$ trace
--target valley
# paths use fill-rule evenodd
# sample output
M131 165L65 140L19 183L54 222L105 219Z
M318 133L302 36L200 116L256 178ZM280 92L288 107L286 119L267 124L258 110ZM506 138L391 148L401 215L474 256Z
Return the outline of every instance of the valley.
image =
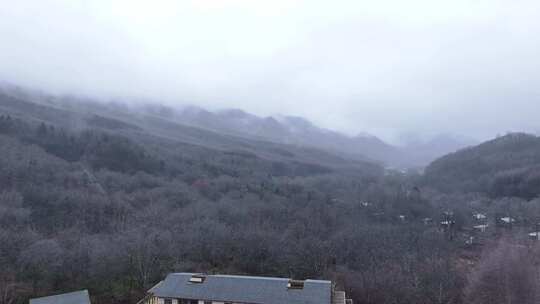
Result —
M388 148L377 139L363 137L360 144L349 144L357 140L334 134L325 135L324 144L314 144L326 132L299 118L260 119L243 112L189 114L170 110L159 111L113 104L9 93L0 96L0 243L0 288L4 303L23 303L29 298L64 291L89 289L93 303L133 303L170 271L332 279L357 303L470 303L501 288L499 281L492 281L493 274L503 273L505 278L526 282L522 289L510 289L506 293L525 304L536 296L534 273L538 270L537 243L530 237L540 220L537 177L539 140L535 135L511 134L443 156L426 167L425 172L385 169L383 158L373 161L374 150L360 148L369 141ZM526 260L530 268L517 267ZM197 119L215 124L203 126ZM298 143L295 136L306 139Z

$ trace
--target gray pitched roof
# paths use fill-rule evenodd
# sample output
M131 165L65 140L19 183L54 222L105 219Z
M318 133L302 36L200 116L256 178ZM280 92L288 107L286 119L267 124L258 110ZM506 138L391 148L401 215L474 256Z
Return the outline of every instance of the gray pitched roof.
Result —
M62 294L57 295L38 298L30 299L30 304L90 304L89 294L87 290L78 291Z
M191 273L171 273L164 280L148 291L158 297L203 300L223 301L241 303L266 304L331 304L331 281L310 280L306 280L303 289L288 289L287 285L290 279L282 278L259 277L224 275L207 275L203 283L190 283L189 280L193 274Z

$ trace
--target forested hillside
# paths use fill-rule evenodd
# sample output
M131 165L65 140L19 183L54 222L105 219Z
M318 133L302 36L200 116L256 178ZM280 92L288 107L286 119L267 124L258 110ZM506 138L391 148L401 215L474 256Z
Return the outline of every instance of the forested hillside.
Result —
M504 211L527 223L540 214L537 200L492 200L477 194L463 193L452 195L421 187L424 177L384 170L376 164L349 159L319 150L236 137L182 125L163 117L125 111L98 111L99 106L77 107L76 101L65 107L4 95L0 101L0 252L0 304L26 303L30 297L88 288L96 304L136 303L150 287L171 271L183 271L333 279L351 295L356 303L464 303L489 289L484 283L493 275L493 268L509 249L505 244L495 245L499 230L490 233L481 247L466 245L474 211L482 211L491 216ZM515 252L508 271L517 269L511 264L533 259L526 253ZM481 263L482 247L501 254ZM439 222L451 213L454 224L451 229L442 229ZM510 272L508 276L521 280L530 272ZM435 179L437 162L427 172Z
M512 133L474 147L466 149L450 154L435 161L425 169L425 176L429 184L445 191L472 191L488 193L492 197L514 196L529 199L537 197L540 193L540 138L533 135L521 133Z
M132 122L5 97L0 102L0 146L2 157L0 161L0 240L3 245L0 250L2 292L13 301L22 302L29 297L78 288L89 288L98 303L135 303L147 289L170 271L194 271L318 278L351 276L358 287L348 286L358 299L368 292L373 301L398 297L398 293L388 295L381 286L388 283L388 269L398 267L403 261L405 250L411 267L391 275L400 295L413 298L431 297L434 291L425 286L409 287L404 282L411 276L433 276L431 272L421 268L434 257L431 247L452 254L443 238L434 231L419 235L420 225L401 226L398 217L400 213L417 222L434 212L420 196L410 196L400 177L384 180L381 168L373 164L348 160L320 151L227 137L206 131L182 126L156 117L133 117ZM457 284L460 277L456 274L440 284ZM362 200L377 201L368 207L361 205ZM376 281L360 279L366 275L379 277ZM450 298L458 296L452 290L443 296ZM190 136L201 141L198 145Z

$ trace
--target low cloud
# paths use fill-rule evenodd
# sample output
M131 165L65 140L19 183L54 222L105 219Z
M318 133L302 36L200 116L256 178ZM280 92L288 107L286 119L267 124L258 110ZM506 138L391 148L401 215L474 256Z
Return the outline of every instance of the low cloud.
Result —
M520 130L534 132L540 130L540 85L540 39L539 3L535 1L464 1L370 1L252 1L232 0L174 1L103 1L20 0L4 5L0 13L0 34L3 40L0 55L0 79L57 93L83 94L105 98L126 97L151 98L169 104L191 103L211 108L237 107L261 115L280 113L304 116L326 127L352 133L367 131L391 140L403 133L456 133L483 139L508 131Z

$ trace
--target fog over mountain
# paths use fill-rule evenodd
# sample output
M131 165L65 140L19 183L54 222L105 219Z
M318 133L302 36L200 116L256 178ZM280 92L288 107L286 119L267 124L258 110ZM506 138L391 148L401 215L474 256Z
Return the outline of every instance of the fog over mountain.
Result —
M244 136L286 144L318 148L355 158L368 159L382 163L387 166L404 168L423 167L433 160L448 153L476 144L474 140L462 137L443 134L425 138L406 138L400 145L392 145L371 134L363 132L353 136L323 128L302 117L281 115L262 117L257 116L238 109L228 109L212 112L198 107L190 106L177 110L160 108L154 108L150 107L145 108L160 115L165 115L182 123L215 131L228 133L234 135Z
M330 1L279 0L275 1L215 0L199 1L115 1L19 0L4 4L0 13L0 31L3 47L0 53L0 78L4 81L59 94L83 95L108 99L152 99L172 106L191 104L210 110L237 109L263 117L282 115L304 117L318 126L352 135L367 132L395 145L404 134L413 134L429 140L439 134L462 135L481 141L509 131L537 132L540 128L538 117L540 70L540 40L535 39L540 33L539 2L531 0L518 1L492 0L439 2L426 0L361 2L348 0Z
M215 146L227 141L223 135L290 146L298 148L315 148L348 159L373 162L389 168L410 169L422 168L437 158L465 147L476 144L475 140L444 134L439 134L433 137L421 137L410 135L402 138L399 145L389 144L375 135L363 132L352 136L344 133L323 128L302 117L285 115L259 116L237 109L208 110L195 105L169 106L137 100L130 102L126 100L112 102L96 99L71 96L54 95L22 87L3 84L0 88L0 96L6 98L0 102L0 107L8 101L21 103L36 102L44 106L58 108L76 113L84 113L91 126L98 126L102 123L109 125L111 119L115 121L114 125L130 125L137 122L154 124L158 120L161 127L165 124L174 124L177 130L173 132L175 137L183 137L183 142ZM87 123L81 122L81 117L68 115L64 124L80 129L87 127ZM234 146L236 141L231 139L229 146ZM92 115L99 115L97 121ZM192 138L193 130L197 135ZM26 109L23 104L20 109ZM38 120L44 119L38 116Z

